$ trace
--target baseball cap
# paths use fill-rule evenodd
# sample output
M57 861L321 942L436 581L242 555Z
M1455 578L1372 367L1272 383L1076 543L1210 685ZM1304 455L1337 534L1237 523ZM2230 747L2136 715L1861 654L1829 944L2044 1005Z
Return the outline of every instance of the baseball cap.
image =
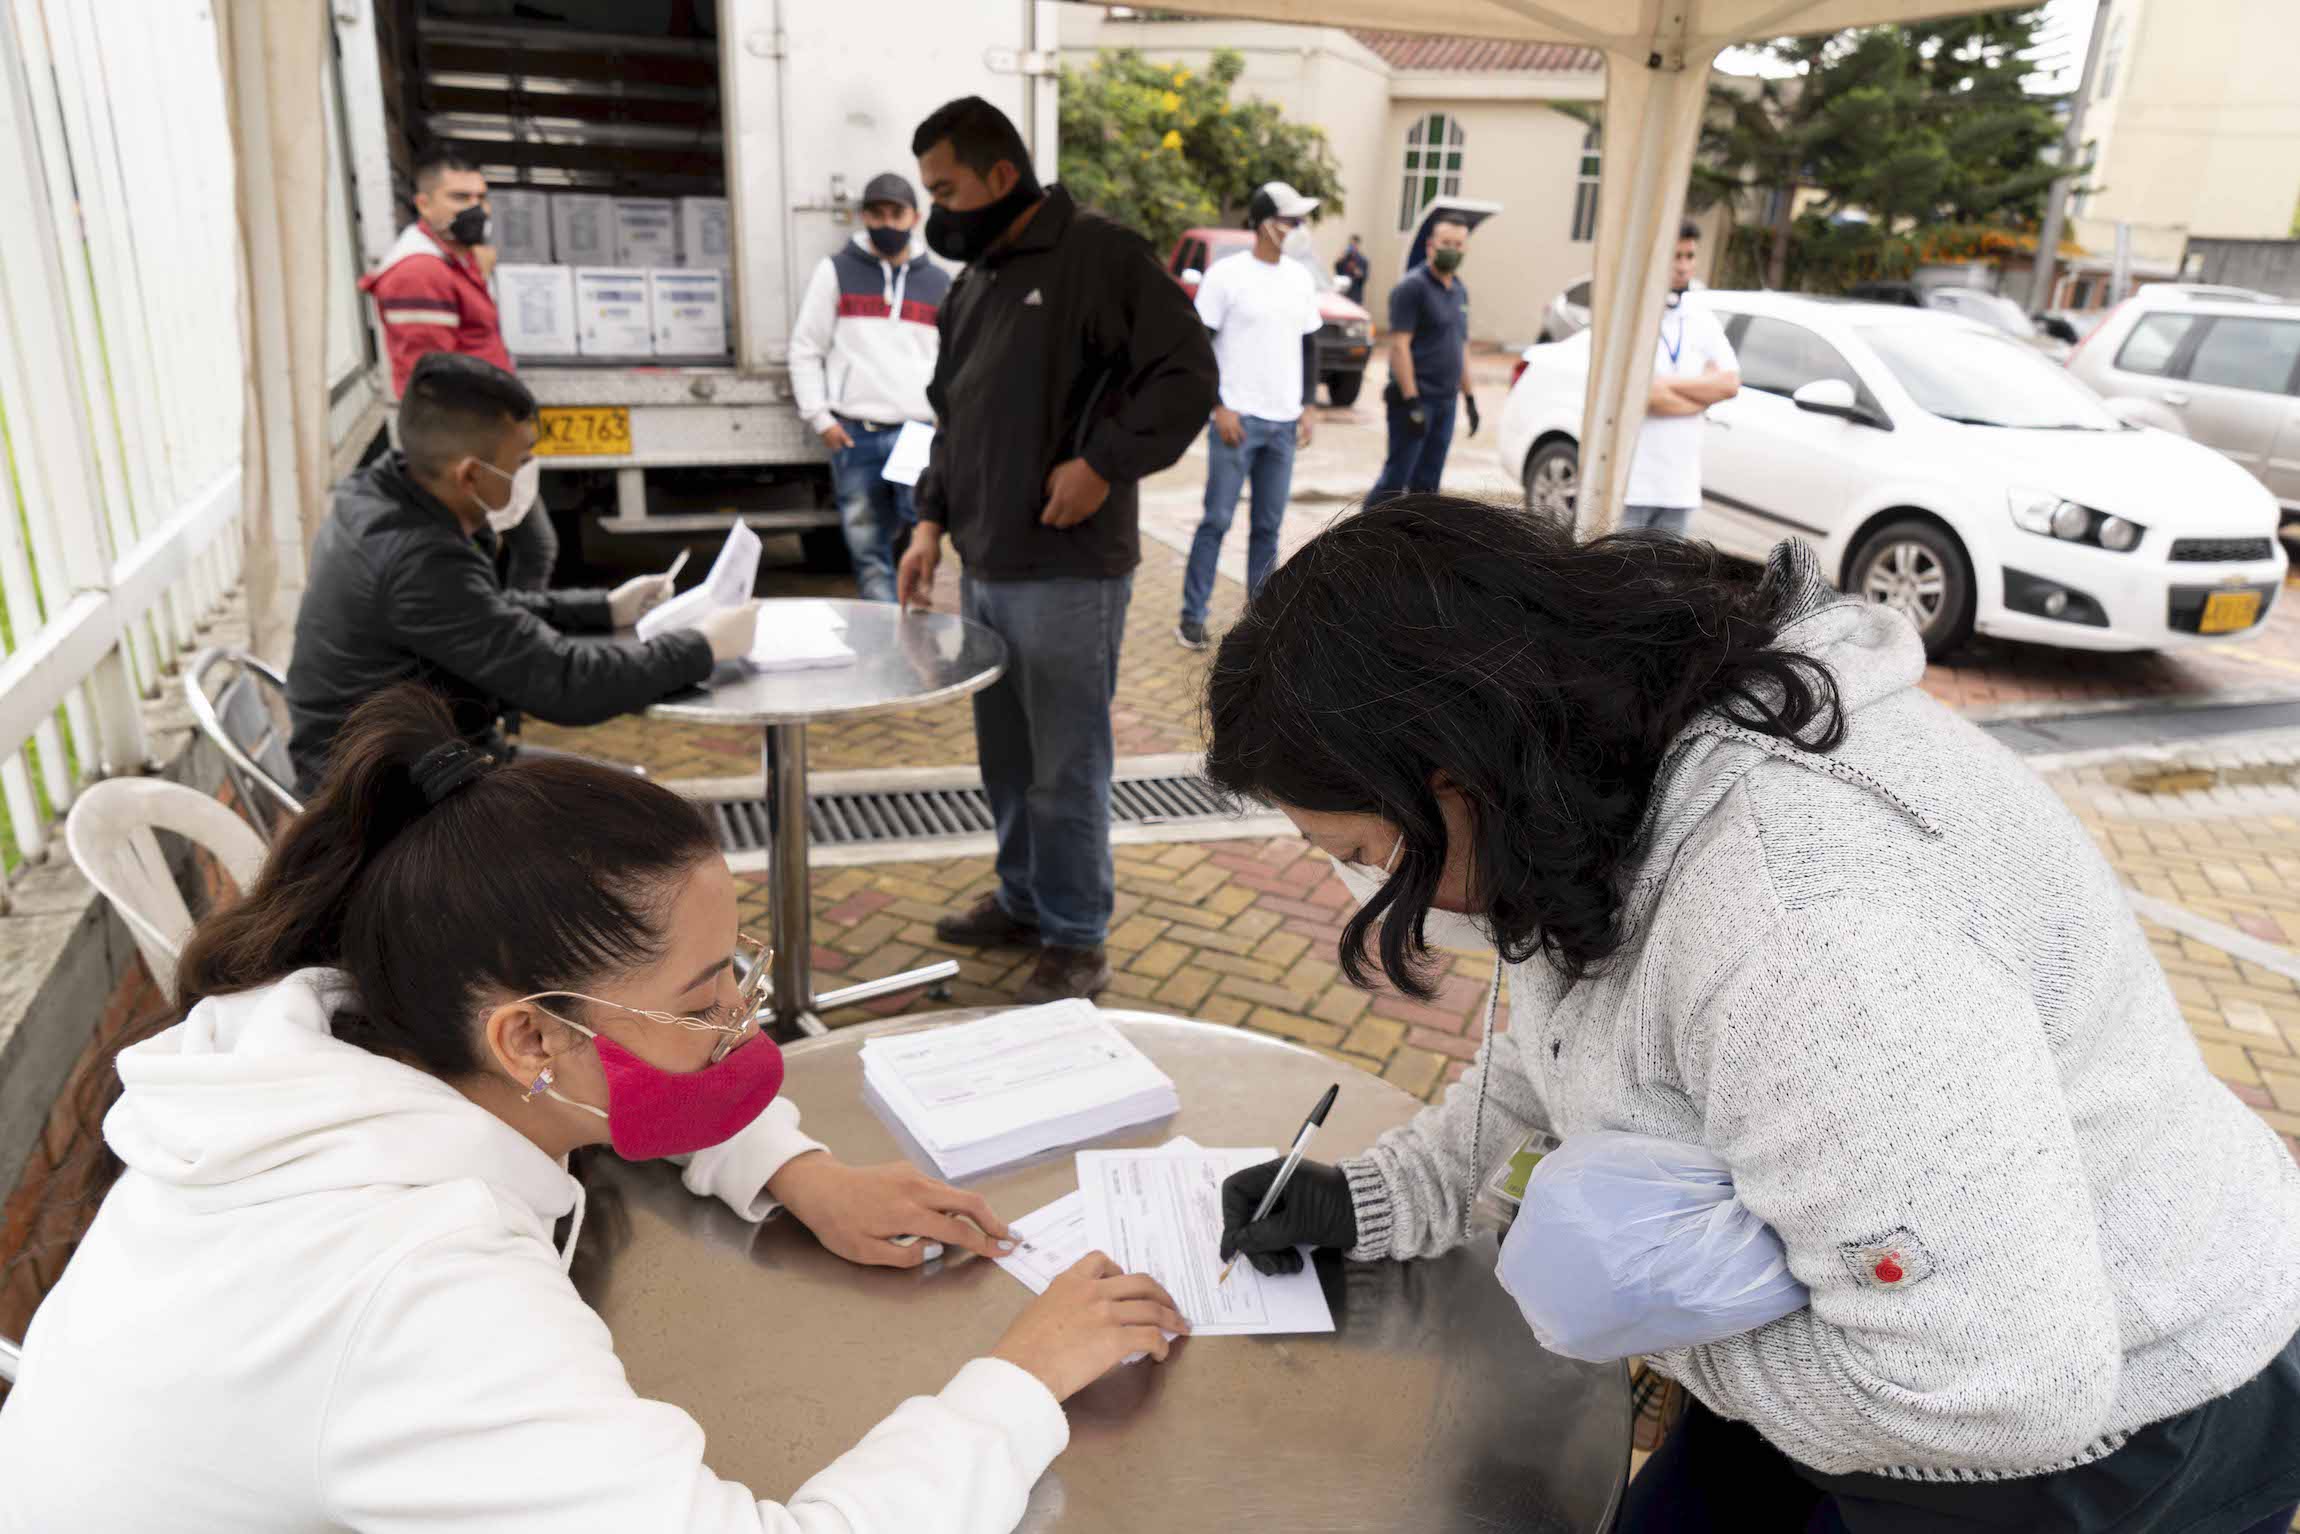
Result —
M1273 217L1305 218L1321 204L1319 199L1305 197L1289 184L1281 181L1271 181L1255 189L1249 203L1249 219L1256 224Z
M898 204L916 210L917 202L911 183L906 177L896 173L880 173L868 182L862 194L861 204L886 203Z

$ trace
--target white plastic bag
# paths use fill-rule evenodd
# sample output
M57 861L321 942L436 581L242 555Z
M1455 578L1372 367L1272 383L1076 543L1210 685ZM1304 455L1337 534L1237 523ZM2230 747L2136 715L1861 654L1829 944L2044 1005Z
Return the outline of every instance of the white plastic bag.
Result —
M1502 1245L1497 1274L1546 1350L1579 1360L1604 1361L1714 1341L1750 1330L1807 1306L1809 1294L1788 1270L1784 1246L1775 1232L1738 1202L1728 1165L1698 1146L1650 1136L1600 1130L1568 1138L1533 1169L1520 1212Z

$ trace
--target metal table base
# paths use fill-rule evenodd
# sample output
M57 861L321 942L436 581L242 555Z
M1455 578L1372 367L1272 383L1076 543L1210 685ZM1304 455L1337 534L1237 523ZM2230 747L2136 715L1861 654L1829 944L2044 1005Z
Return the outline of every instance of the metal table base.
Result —
M818 1037L829 1030L819 1014L927 986L944 984L960 972L957 962L946 959L896 974L816 994L813 990L809 853L806 723L771 723L763 728L762 763L771 850L769 909L774 942L770 971L774 1022L779 1030Z

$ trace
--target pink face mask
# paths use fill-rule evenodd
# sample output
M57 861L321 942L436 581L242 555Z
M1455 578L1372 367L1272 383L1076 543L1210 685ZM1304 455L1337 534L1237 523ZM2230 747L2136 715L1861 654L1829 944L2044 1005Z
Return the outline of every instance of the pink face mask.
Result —
M547 1080L538 1084L552 1099L606 1119L614 1151L627 1160L638 1161L691 1153L722 1144L746 1128L774 1101L784 1078L784 1059L775 1041L762 1035L749 1039L716 1062L694 1072L670 1072L640 1059L622 1046L571 1019L561 1019L593 1040L606 1078L609 1106L604 1110L563 1097Z

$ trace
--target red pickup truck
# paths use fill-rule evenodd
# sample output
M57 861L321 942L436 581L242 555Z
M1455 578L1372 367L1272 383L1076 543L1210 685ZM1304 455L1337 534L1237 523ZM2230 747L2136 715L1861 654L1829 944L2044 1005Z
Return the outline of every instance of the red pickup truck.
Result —
M1347 407L1358 398L1376 332L1369 311L1345 297L1333 276L1312 263L1306 263L1317 286L1321 328L1316 334L1318 372L1333 405ZM1193 299L1203 274L1212 263L1250 252L1254 241L1253 231L1233 228L1196 228L1185 231L1178 239L1169 258L1169 271Z

